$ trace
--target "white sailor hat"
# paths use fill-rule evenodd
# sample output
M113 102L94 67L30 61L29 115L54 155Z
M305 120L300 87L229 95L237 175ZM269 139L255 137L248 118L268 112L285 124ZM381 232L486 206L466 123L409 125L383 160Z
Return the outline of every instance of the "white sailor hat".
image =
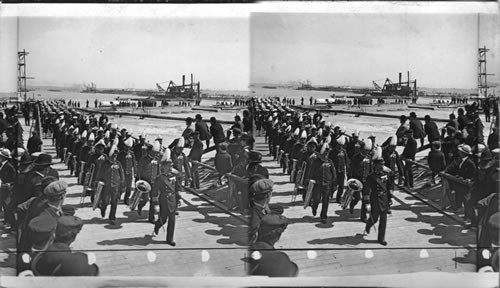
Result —
M346 140L345 141L345 137L346 136L342 135L338 137L336 141L338 144L343 145L345 144Z
M397 137L398 136L394 135L390 137L392 138L391 139L389 145L392 146L396 146L397 144Z
M325 143L330 144L331 142L331 135L330 134L326 137L325 142Z
M303 131L302 132L300 136L301 139L306 139L307 138L307 134L305 130Z
M152 151L157 152L159 152L161 147L160 142L157 140L155 140L153 144Z
M180 137L177 144L177 147L184 148L185 142L184 138L182 137Z
M166 149L162 157L160 162L163 163L172 163L171 154L171 153L170 149Z
M371 150L373 147L373 143L371 139L367 139L363 142L365 143L364 148L366 150Z
M296 128L293 134L295 136L299 136L300 132L300 128Z
M134 146L133 145L133 141L132 137L129 137L128 139L124 141L125 146L130 147Z
M320 154L324 154L326 151L330 149L329 146L329 144L328 143L324 143L321 148L320 153Z
M109 154L110 158L113 154L118 152L117 146L115 145L113 145L110 150Z

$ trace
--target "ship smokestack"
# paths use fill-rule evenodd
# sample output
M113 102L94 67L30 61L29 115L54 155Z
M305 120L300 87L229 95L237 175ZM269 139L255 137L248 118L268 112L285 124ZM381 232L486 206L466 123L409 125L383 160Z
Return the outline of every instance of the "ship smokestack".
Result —
M193 88L193 75L191 72L191 91Z
M408 78L408 86L410 86L410 73L408 70L407 74Z
M183 75L182 78L182 86L184 89L185 81L185 75Z
M401 86L402 82L401 84L402 80L402 74L403 73L399 72L399 86Z
M200 95L201 97L200 92L200 82L198 82L197 85L197 96L199 100L201 98Z

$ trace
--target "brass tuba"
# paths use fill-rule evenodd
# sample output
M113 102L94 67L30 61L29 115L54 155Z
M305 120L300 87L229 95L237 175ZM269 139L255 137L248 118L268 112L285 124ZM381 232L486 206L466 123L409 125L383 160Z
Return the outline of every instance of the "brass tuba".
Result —
M149 193L151 189L151 185L147 182L143 180L140 180L135 183L135 189L131 202L129 206L130 210L132 211L136 209L143 195Z
M103 188L104 188L104 182L100 181L99 181L96 189L96 193L95 195L93 204L92 208L94 211L97 207L100 201L101 196Z
M341 203L341 207L342 209L346 209L350 204L353 198L354 194L355 193L362 190L363 188L363 184L358 180L354 178L347 180L347 189L343 195L342 196Z

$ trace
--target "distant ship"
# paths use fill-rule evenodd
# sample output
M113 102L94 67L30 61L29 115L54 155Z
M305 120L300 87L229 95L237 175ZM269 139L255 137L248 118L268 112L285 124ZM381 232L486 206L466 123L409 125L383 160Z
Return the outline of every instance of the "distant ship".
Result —
M275 86L262 86L263 88L268 89L277 89L277 87Z
M114 89L96 90L96 84L92 83L88 85L84 85L86 89L80 92L83 93L99 93L114 94L135 95L139 96L152 97L158 99L183 99L187 100L189 99L193 100L201 98L200 89L200 82L194 83L193 80L193 74L191 74L191 83L187 84L185 82L185 75L182 76L182 85L177 85L172 81L170 81L168 87L165 89L156 82L157 90L143 90L121 89Z
M409 97L414 96L412 97L417 97L417 80L410 81L410 76L408 71L408 78L407 82L402 82L402 73L399 73L399 83L394 83L387 77L382 88L374 81L373 82L375 89L374 91L370 91L370 95L375 97L382 96L394 96Z
M192 99L192 100L201 98L200 89L200 82L194 83L193 78L193 74L191 74L191 83L187 84L185 82L185 75L182 75L182 85L177 85L172 81L170 81L168 87L165 89L157 83L156 84L158 91L147 91L137 92L137 95L142 96L147 96L156 98L161 99Z

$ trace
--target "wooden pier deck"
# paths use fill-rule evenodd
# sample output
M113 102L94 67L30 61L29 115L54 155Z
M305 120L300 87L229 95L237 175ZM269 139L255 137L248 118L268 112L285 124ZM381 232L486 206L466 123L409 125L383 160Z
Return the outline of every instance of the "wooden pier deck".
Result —
M247 224L236 216L244 217L234 211L228 214L223 201L227 187L215 187L215 175L206 169L201 169L200 174L202 181L201 189L197 190L195 194L188 191L181 192L181 205L176 221L174 240L177 244L174 248L166 244L166 231L161 228L158 236L152 236L153 225L147 221L149 204L145 206L141 216L120 201L117 208L117 225L109 225L108 219L100 217L100 209L92 210L90 198L86 197L84 205L80 205L80 197L83 187L76 184L76 177L70 175L64 164L60 163L60 159L54 158L54 168L59 171L60 178L69 184L65 203L76 209L75 215L83 219L84 226L71 247L75 250L93 254L100 269L100 276L174 276L178 277L203 276L246 276L245 259L247 252ZM15 261L16 245L14 235L6 232L0 226L0 275L15 275ZM51 139L43 139L43 151L55 156L55 147L51 145ZM205 154L201 161L211 161ZM30 130L25 127L25 133Z
M275 247L284 251L299 265L299 276L318 276L358 275L440 271L453 272L475 271L476 236L475 231L464 229L458 215L447 215L433 207L440 207L434 202L440 187L423 188L427 184L426 173L422 168L415 168L415 180L416 188L410 193L400 188L395 191L392 212L388 219L386 238L389 246L383 246L377 243L377 233L372 229L370 235L363 237L365 224L359 221L360 203L352 216L348 210L342 210L339 204L330 201L327 224L320 224L319 216L313 217L310 207L303 209L301 196L297 196L296 203L291 203L294 185L289 182L289 175L283 173L277 162L269 154L268 149L263 137L256 137L256 150L263 154L263 166L269 170L270 177L275 183L272 202L284 207L284 215L288 218L290 223ZM430 201L436 205L429 205Z

